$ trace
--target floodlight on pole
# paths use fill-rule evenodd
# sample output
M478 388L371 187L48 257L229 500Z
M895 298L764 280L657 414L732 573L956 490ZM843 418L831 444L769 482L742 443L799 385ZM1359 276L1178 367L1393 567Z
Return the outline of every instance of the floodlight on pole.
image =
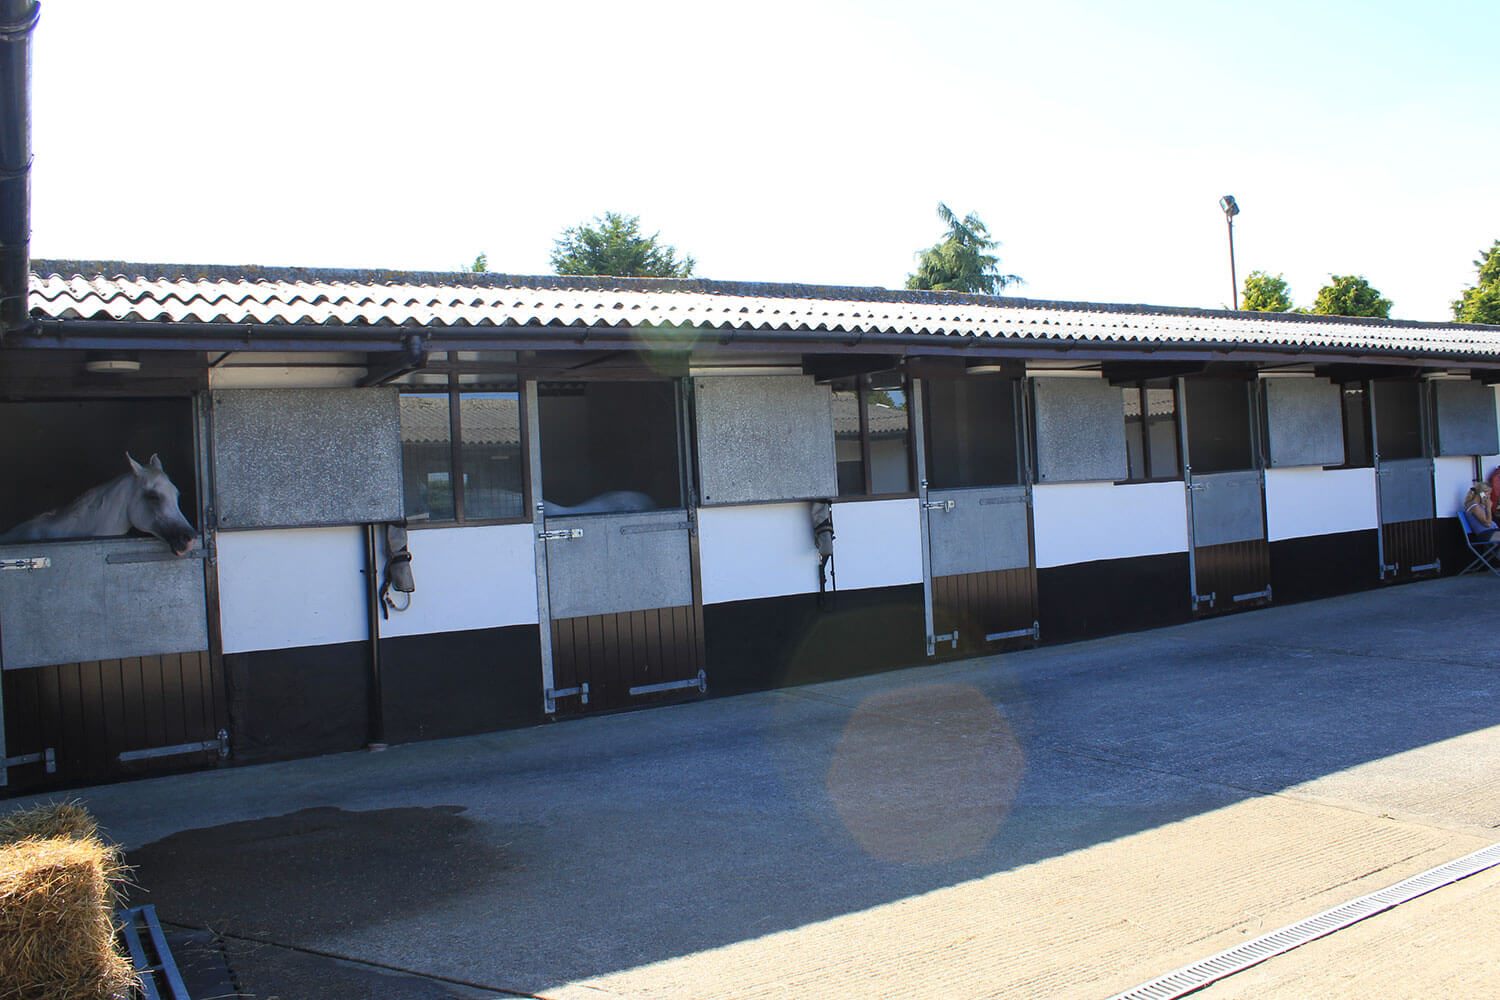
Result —
M1239 207L1233 195L1224 195L1218 203L1225 214L1228 227L1229 247L1231 270L1231 280L1234 309L1238 311L1238 288L1235 267L1233 239L1233 217L1239 213Z

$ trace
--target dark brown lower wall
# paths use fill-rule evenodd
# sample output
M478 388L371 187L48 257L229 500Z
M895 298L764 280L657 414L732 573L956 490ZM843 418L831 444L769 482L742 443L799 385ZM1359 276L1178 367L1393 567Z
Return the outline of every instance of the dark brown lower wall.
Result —
M819 607L816 595L797 595L709 605L704 610L709 695L714 696L809 683L867 674L926 662L922 586L911 586L838 592L827 596L824 609Z
M1280 540L1271 543L1271 581L1274 603L1283 604L1327 597L1373 588L1379 584L1378 565L1379 554L1378 535L1374 529Z
M471 734L542 721L538 628L533 625L382 639L381 654L385 739L393 743ZM254 763L364 748L369 741L369 648L365 641L225 655L230 684L231 741L234 763Z
M1043 643L1061 642L1178 624L1192 619L1191 609L1188 554L1181 552L1040 568L1037 572L1040 638Z

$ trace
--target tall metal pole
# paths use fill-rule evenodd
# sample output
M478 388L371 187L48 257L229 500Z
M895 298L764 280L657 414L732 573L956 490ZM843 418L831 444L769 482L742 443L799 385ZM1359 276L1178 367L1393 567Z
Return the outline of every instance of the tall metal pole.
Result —
M1231 265L1231 278L1234 309L1238 312L1238 289L1235 264L1233 237L1233 214L1226 214L1228 228L1230 261Z

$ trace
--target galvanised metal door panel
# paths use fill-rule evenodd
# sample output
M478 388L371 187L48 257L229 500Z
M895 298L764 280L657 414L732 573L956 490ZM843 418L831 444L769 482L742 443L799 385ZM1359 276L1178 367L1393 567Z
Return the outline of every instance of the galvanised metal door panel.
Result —
M1413 458L1379 462L1377 471L1381 524L1430 519L1435 516L1435 508L1432 463L1428 458Z
M583 515L545 518L544 525L551 617L564 618L693 605L690 546L690 523L683 509L622 514Z
M205 650L209 648L202 549L178 558L159 539L125 538L69 542L23 543L0 546L0 565L11 567L28 562L37 568L0 569L0 658L5 670Z
M1261 473L1253 470L1192 476L1189 492L1195 548L1264 539L1266 535L1264 519Z
M1031 563L1030 525L1027 486L1007 486L945 490L929 490L927 494L928 530L932 577L938 577L1028 567Z

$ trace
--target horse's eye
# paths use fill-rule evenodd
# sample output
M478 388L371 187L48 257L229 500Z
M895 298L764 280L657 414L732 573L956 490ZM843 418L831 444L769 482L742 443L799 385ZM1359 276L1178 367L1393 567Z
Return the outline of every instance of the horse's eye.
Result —
M148 491L144 493L145 499L150 502L155 503L161 502L163 499L163 495L156 491Z

